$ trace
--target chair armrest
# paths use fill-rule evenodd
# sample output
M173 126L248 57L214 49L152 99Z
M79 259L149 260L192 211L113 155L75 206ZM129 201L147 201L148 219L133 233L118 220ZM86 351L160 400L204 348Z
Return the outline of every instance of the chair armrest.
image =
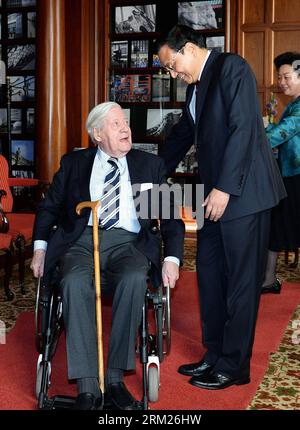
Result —
M22 178L8 178L9 187L10 186L35 186L39 184L39 180L38 179Z

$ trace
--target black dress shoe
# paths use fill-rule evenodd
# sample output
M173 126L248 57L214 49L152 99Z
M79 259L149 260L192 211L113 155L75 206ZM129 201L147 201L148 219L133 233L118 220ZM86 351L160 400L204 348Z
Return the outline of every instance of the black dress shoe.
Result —
M196 387L205 389L214 390L223 389L228 387L232 385L242 385L247 384L251 381L249 377L244 377L239 379L237 378L231 378L216 372L210 372L212 373L207 373L201 376L196 376L190 379L189 383Z
M280 294L281 290L281 281L278 279L276 279L276 280L273 284L265 286L263 286L261 290L261 294L270 293L276 294Z
M77 396L73 409L80 410L97 410L101 409L102 403L102 395L99 396L101 397L97 397L93 394L88 392L84 393L81 393Z
M106 390L105 397L105 405L108 409L121 410L137 410L141 409L141 405L130 393L123 382L119 382L117 383L113 383L108 385Z
M204 374L205 373L209 373L213 368L213 366L204 361L206 360L201 360L200 362L188 364L181 365L178 369L178 373L188 376L199 376Z

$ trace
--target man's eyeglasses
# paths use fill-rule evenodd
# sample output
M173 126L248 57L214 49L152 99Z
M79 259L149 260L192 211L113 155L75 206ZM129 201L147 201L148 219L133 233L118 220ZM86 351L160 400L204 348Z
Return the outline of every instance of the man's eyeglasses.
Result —
M184 45L183 47L179 49L175 54L174 52L172 59L169 64L169 65L164 66L164 69L170 72L175 71L175 67L174 67L178 54L182 54L183 53Z

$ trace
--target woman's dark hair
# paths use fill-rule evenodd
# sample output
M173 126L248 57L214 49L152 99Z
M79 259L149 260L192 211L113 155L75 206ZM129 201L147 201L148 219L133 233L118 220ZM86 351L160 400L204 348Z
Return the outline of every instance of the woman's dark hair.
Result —
M274 60L274 64L276 68L277 72L281 66L284 65L291 65L298 74L300 74L300 53L298 52L286 52L277 56Z
M191 42L201 48L205 48L205 42L203 36L195 31L191 28L187 26L183 25L175 25L171 30L161 36L156 42L156 52L158 52L163 45L168 45L172 49L176 51L181 50L187 42Z

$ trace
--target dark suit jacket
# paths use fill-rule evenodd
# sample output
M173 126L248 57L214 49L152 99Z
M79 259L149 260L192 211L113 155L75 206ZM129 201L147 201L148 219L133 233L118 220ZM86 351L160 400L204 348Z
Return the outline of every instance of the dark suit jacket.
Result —
M34 227L33 240L44 240L48 242L44 272L44 282L49 282L51 271L55 266L59 259L66 251L79 238L87 224L91 209L85 208L79 217L75 210L78 203L91 200L89 189L90 177L97 148L91 148L86 150L76 151L62 157L60 168L56 174L44 200L39 205ZM164 182L165 167L162 159L154 155L132 149L127 155L127 162L132 185L146 183L160 184ZM156 285L161 281L160 246L160 234L153 232L153 219L139 219L141 226L135 245L153 264L151 272L152 282ZM176 256L181 262L183 258L184 224L180 219L160 220L160 230L164 245L164 256ZM53 233L52 227L57 224L57 230Z
M255 77L246 61L238 55L230 54L222 54L212 51L205 65L199 85L196 110L196 127L189 110L189 104L193 93L194 85L189 85L187 89L186 106L182 118L172 131L166 142L162 147L160 155L165 160L168 174L178 165L195 140L197 153L199 180L205 187L205 197L214 187L231 195L228 205L220 221L226 221L261 211L277 205L280 199L286 196L283 183L264 130L261 111L256 93L256 82Z

